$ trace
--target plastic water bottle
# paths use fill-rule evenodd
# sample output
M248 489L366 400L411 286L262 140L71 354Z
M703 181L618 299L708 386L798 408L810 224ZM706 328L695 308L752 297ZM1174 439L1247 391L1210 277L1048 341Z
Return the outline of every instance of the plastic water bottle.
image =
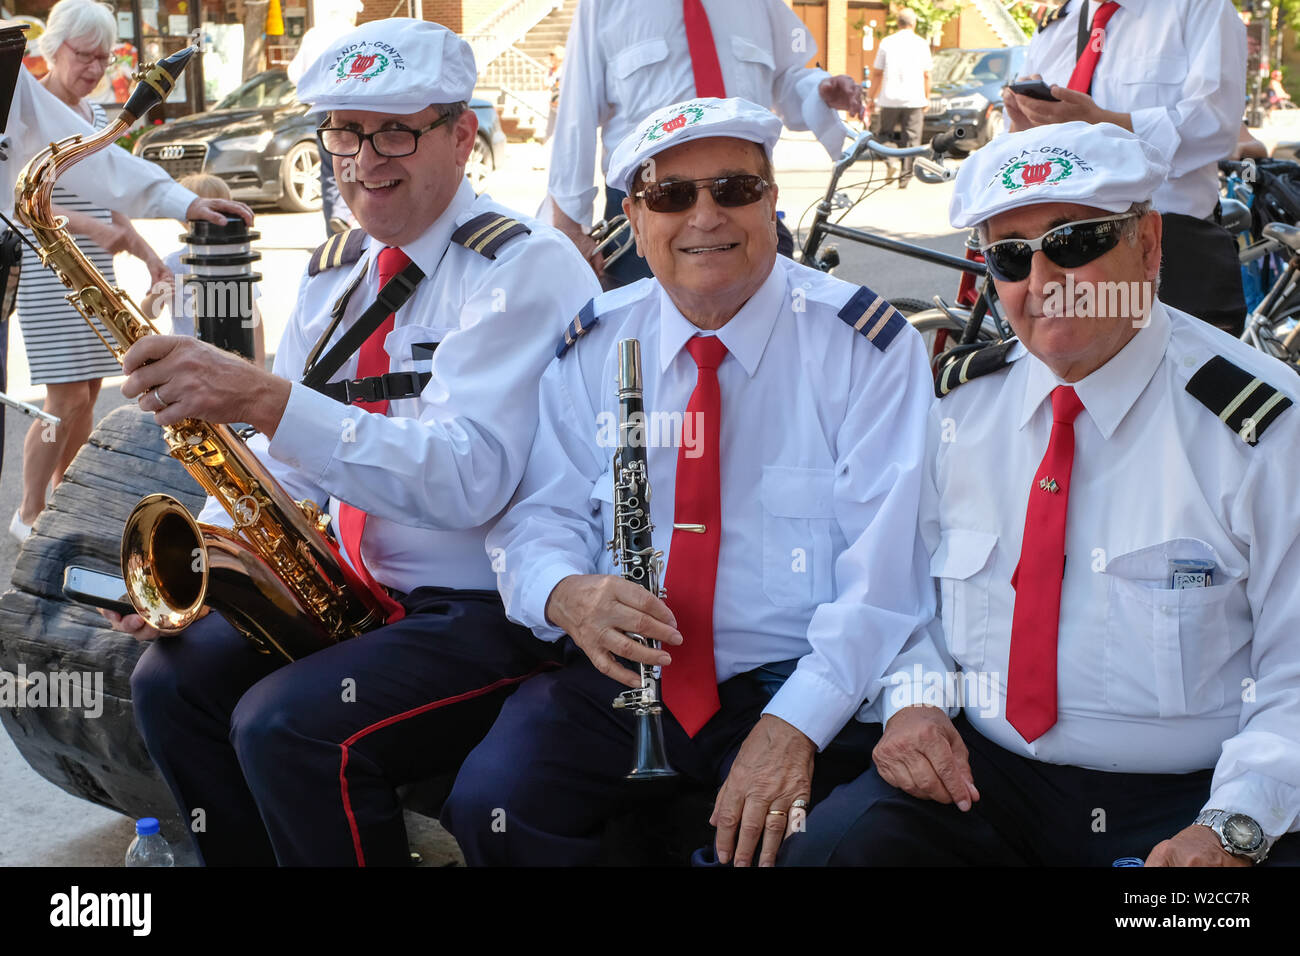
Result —
M159 821L155 818L142 818L136 821L136 836L131 843L126 854L125 863L126 867L174 867L174 856L170 847L160 832Z

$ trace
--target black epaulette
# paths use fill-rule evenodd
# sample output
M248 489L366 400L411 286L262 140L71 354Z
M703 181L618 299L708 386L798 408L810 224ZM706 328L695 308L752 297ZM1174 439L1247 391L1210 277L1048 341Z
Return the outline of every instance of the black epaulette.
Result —
M963 358L959 358L943 367L935 382L935 393L937 398L942 398L959 386L973 379L999 371L1009 364L1008 355L1018 340L1012 339L1002 343L975 350Z
M309 276L314 276L322 271L354 263L360 258L364 249L366 234L361 228L355 228L333 235L313 251L309 259L308 270Z
M907 326L907 319L886 300L863 285L837 314L847 324L863 335L881 351L885 350L901 330Z
M1186 385L1186 391L1203 404L1249 445L1256 446L1258 438L1279 415L1293 404L1281 391L1220 356L1215 356L1198 369Z
M1040 33L1048 28L1063 18L1067 12L1069 4L1067 2L1062 4L1056 10L1047 12L1038 26L1038 30Z
M464 246L491 259L495 259L495 254L503 244L520 234L528 234L532 231L522 223L502 214L489 212L475 217L458 227L452 235L451 241Z
M576 317L566 328L562 339L557 345L555 352L557 358L562 357L577 340L591 330L599 321L599 317L594 314L594 299L585 304Z

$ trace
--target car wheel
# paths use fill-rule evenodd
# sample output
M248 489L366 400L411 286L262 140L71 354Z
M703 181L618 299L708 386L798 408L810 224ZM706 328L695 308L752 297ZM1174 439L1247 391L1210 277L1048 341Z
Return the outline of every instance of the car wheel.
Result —
M282 209L291 212L317 211L321 208L320 167L321 160L316 144L310 140L294 145L283 159L281 169L281 181L282 189L279 204Z
M486 178L495 168L491 148L488 142L481 136L477 136L466 167L466 174L475 190L479 189Z
M1001 107L993 107L986 114L980 135L979 145L984 145L1001 132L1004 124L1003 111Z

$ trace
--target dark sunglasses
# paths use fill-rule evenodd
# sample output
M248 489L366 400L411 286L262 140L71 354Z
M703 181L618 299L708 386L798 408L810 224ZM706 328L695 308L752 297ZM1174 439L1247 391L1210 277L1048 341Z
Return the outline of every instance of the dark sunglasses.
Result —
M990 274L999 281L1018 282L1028 278L1031 271L1033 253L1040 250L1052 263L1064 268L1074 268L1087 264L1115 248L1124 232L1123 222L1137 217L1133 212L1061 224L1036 239L1005 239L994 242L981 249Z
M635 199L643 200L649 210L661 213L674 213L684 211L692 207L698 198L698 185L708 184L710 193L717 204L723 207L741 207L757 202L771 185L757 175L743 174L708 179L692 180L678 180L651 183L634 195Z

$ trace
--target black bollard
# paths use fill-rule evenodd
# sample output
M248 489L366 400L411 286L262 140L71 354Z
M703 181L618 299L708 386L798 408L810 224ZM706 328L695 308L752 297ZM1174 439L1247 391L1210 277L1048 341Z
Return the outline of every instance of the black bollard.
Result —
M262 257L251 249L251 243L260 238L260 233L248 229L242 219L230 216L223 226L205 221L190 221L190 232L179 237L189 246L190 251L180 259L191 271L184 276L185 297L191 301L198 339L253 360L255 323L253 285L261 279L261 275L251 271L251 264Z

